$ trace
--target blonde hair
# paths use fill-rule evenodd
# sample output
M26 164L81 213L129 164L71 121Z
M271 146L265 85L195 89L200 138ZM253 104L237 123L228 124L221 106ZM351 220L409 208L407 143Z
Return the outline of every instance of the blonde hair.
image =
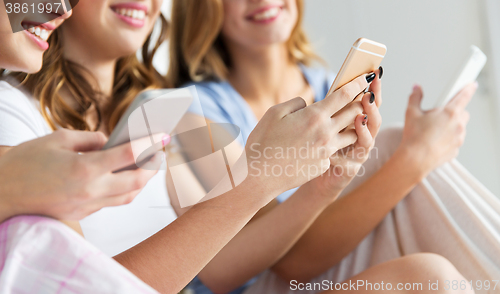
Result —
M169 86L177 87L187 82L210 80L226 80L231 65L229 55L222 41L221 32L224 17L223 0L173 0L172 9L170 44L170 61L167 79ZM313 50L302 27L303 9L303 0L297 0L298 14L298 19L289 39L286 44L291 62L309 65L314 59L319 59Z
M152 34L150 34L142 48L142 62L137 58L135 53L131 55L118 60L114 72L115 77L111 97L105 97L101 92L94 89L88 78L91 74L81 66L64 58L61 37L60 29L55 31L49 40L50 47L44 55L43 66L38 73L30 75L18 72L10 73L6 76L12 76L23 83L27 90L39 101L42 114L52 129L60 127L80 130L97 130L102 123L106 123L106 129L111 132L127 108L138 93L148 88L166 88L166 82L163 76L157 72L153 65L153 58L160 45L167 37L168 21L160 14L161 28L161 33L154 47L150 50L150 45L152 41ZM91 129L84 116L92 109L96 109L98 119L96 127ZM63 88L69 91L74 100L69 103L60 93ZM111 98L103 110L98 102L103 98ZM104 122L103 117L107 118Z

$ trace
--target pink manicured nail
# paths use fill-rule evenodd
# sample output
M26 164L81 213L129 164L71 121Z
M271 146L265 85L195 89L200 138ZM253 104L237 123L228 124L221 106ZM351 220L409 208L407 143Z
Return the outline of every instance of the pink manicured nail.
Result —
M413 86L413 91L419 90L420 89L420 85L416 84Z
M171 139L171 138L168 134L162 137L162 146L164 147L166 146L170 143Z

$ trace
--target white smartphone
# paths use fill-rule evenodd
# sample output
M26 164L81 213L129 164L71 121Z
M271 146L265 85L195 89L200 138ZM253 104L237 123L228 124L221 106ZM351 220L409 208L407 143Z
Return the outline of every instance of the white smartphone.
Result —
M434 107L441 107L446 104L467 85L475 81L485 65L487 61L486 55L476 46L472 45L463 63L457 72L457 74L451 82L437 101Z
M328 93L327 96L364 73L365 74L372 72L378 69L387 51L387 47L383 44L364 38L359 38L353 45L350 50Z
M151 140L150 144L139 146L132 146L137 166L147 161L158 151L162 149L161 139L153 135L162 133L169 134L173 131L181 119L187 111L193 100L193 95L192 91L195 91L194 86L190 88L150 90L142 92L137 96L121 118L113 131L103 149L107 149L145 137L149 137Z

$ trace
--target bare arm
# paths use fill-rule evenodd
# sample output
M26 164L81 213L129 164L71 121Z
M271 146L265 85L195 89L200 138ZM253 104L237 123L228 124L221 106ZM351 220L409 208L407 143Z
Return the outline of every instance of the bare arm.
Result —
M227 293L242 285L247 281L271 266L286 254L286 253L304 233L330 202L326 197L317 197L308 194L307 189L301 188L284 203L278 205L269 212L251 222L243 228L199 274L199 278L215 293Z
M268 194L274 194L264 189L260 190L258 183L245 180L242 184L225 194L192 207L174 222L140 244L116 256L115 259L151 286L163 293L178 293L231 239L254 215L260 208L266 204L264 199L273 198ZM269 197L242 197L256 192Z

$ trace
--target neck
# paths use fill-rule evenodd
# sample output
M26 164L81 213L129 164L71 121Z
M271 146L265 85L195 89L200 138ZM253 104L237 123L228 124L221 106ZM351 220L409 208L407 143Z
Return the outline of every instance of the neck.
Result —
M86 69L87 73L83 73L86 79L95 92L100 94L97 102L102 110L110 101L112 95L114 80L114 75L117 59L101 57L91 50L86 50L84 45L82 46L76 42L66 42L64 45L64 58L76 63ZM85 115L85 119L92 129L96 126L98 118L95 108L90 108ZM106 123L107 118L103 117L99 131L107 133ZM71 93L65 89L63 89L63 95L70 97ZM72 99L68 99L68 103L72 103ZM88 72L89 76L85 76Z
M114 73L116 64L116 60L107 60L103 59L101 60L94 58L90 56L71 54L65 55L65 58L74 62L86 69L91 76L87 77L87 81L91 84L95 91L103 94L107 97L111 97L113 88L114 78Z
M87 70L92 75L86 78L95 91L103 94L107 97L111 97L114 81L114 73L117 59L115 58L103 56L99 56L99 52L95 52L94 50L89 50L88 46L83 46L78 42L64 42L63 38L64 57L69 60L78 64Z
M278 44L256 49L235 45L237 44L227 44L231 58L232 64L229 81L240 93L246 100L265 100L282 101L289 98L286 90L287 82L297 77L302 78L302 75L298 66L290 61L287 50L284 44Z

